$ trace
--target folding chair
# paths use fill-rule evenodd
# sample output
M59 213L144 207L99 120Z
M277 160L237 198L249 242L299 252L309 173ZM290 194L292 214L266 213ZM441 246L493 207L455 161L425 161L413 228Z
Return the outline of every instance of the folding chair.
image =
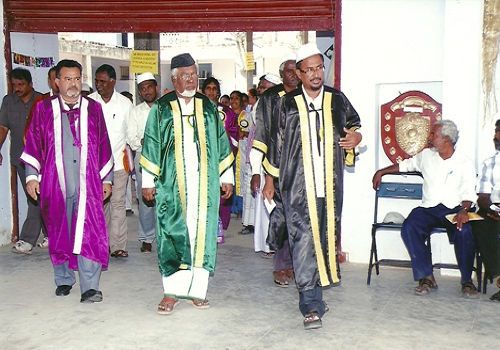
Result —
M368 269L367 284L370 285L373 266L378 276L380 272L379 267L383 265L387 266L406 267L411 267L411 261L407 260L385 259L379 259L377 249L377 243L376 236L379 229L394 231L394 230L401 231L402 224L398 223L380 221L379 216L379 199L422 200L422 183L382 182L376 191L375 196L375 201L374 218L371 233L372 239L369 264ZM481 290L482 280L481 258L478 251L476 251L476 264L477 268L474 268L477 278L478 290ZM456 269L459 267L455 264L436 263L438 264L433 264L433 268L441 268ZM421 174L417 172L410 172L408 173L398 173L390 175L408 175L421 177ZM435 227L431 233L440 233L447 232L445 228ZM429 248L429 253L431 250L431 235L429 235L426 243Z
M384 259L379 259L378 257L376 237L378 229L393 230L401 231L402 224L398 223L380 221L378 217L379 211L379 201L381 198L390 199L417 200L422 200L422 183L416 183L382 182L376 191L375 196L375 201L374 218L371 233L372 239L368 271L367 284L370 285L373 267L375 267L377 276L380 272L378 268L382 265L405 267L411 267L411 262L406 260ZM430 238L426 243L430 246ZM418 175L418 173L413 173L410 175Z

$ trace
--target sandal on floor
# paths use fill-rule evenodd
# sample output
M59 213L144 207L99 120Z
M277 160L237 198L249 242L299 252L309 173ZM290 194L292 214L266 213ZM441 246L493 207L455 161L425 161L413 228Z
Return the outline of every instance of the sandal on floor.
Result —
M177 299L169 297L164 297L160 303L158 304L157 313L161 315L168 315L172 313L175 307L179 302Z
M271 251L272 252L261 252L260 256L265 259L272 259L274 256L275 252Z
M476 288L474 284L471 282L465 282L467 283L462 283L462 296L466 298L474 299L479 297L479 293Z
M500 302L500 291L496 292L498 293L493 294L490 298L491 301Z
M285 270L281 270L279 271L273 271L274 281L274 282L278 287L287 288L289 285L288 278Z
M429 294L432 290L436 290L438 287L436 283L432 280L428 278L423 278L419 280L419 284L415 289L415 294L421 296L423 296Z
M117 250L112 253L111 252L111 257L119 258L120 257L128 257L128 252L124 250Z
M322 322L317 312L312 312L307 314L306 314L303 322L305 331L306 330L315 329L317 329L322 327Z
M208 299L200 300L202 299L193 299L192 302L192 304L195 308L200 309L208 309L210 306Z

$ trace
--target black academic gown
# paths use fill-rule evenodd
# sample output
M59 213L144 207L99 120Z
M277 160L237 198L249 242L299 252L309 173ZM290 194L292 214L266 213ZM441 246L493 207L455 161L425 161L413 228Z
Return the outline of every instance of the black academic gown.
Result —
M341 215L343 195L343 173L345 162L345 152L339 146L339 139L345 135L344 128L355 129L361 127L359 116L345 95L340 91L324 85L322 112L323 110L324 138L322 153L324 160L326 226L324 230L320 229L321 222L318 217L316 191L312 153L312 148L316 143L316 139L312 140L309 128L309 111L301 87L280 98L279 109L279 126L277 132L270 135L270 141L267 156L271 174L279 177L279 188L281 193L297 285L300 291L310 289L318 284L325 286L339 281L339 272L336 253L336 232ZM279 237L270 237L270 240L279 241Z

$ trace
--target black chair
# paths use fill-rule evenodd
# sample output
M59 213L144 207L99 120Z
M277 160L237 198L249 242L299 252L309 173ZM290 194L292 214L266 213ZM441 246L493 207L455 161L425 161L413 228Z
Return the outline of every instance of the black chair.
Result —
M369 264L368 269L367 284L370 285L373 267L375 267L377 276L381 273L379 267L383 265L387 266L406 267L411 267L411 260L384 259L379 259L377 249L377 243L376 236L379 229L394 231L395 230L400 231L402 227L402 223L386 222L380 221L379 216L379 199L393 199L421 201L422 197L422 183L418 182L407 183L399 182L382 182L376 191L375 196L374 218L371 233L372 239ZM482 280L481 258L478 251L476 251L476 264L478 268L474 268L477 276L478 290L481 290ZM433 264L433 268L443 268L456 269L459 267L455 264L436 263L438 264ZM421 174L417 172L409 173L397 173L392 175L414 176L421 177ZM445 228L435 227L431 233L440 233L447 232ZM429 248L429 253L431 250L431 235L429 235L426 243Z

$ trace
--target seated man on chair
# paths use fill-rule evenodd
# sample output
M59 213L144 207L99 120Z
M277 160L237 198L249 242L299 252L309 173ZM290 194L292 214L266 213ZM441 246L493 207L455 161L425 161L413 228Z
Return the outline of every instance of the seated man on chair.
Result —
M476 221L472 224L473 231L485 268L487 276L491 278L498 277L496 284L500 289L500 118L496 123L494 140L496 151L495 155L485 160L482 165L477 184L479 214L486 220ZM498 291L490 297L490 300L500 302L500 291Z
M455 150L455 145L458 139L458 131L456 126L451 120L443 120L435 123L432 129L429 140L431 148L426 148L411 158L377 171L373 178L373 187L378 189L383 175L399 172L417 171L422 173L423 179L423 194L421 206L413 209L404 222L401 232L402 237L411 259L414 279L420 283L415 289L416 295L425 295L438 288L433 274L433 269L430 248L425 244L434 227L443 227L447 229L450 242L454 244L455 253L461 276L462 293L464 297L477 297L478 293L471 279L475 252L473 236L467 213L476 197L475 188L475 169L473 163ZM451 224L445 217L450 214L455 214L456 224Z

